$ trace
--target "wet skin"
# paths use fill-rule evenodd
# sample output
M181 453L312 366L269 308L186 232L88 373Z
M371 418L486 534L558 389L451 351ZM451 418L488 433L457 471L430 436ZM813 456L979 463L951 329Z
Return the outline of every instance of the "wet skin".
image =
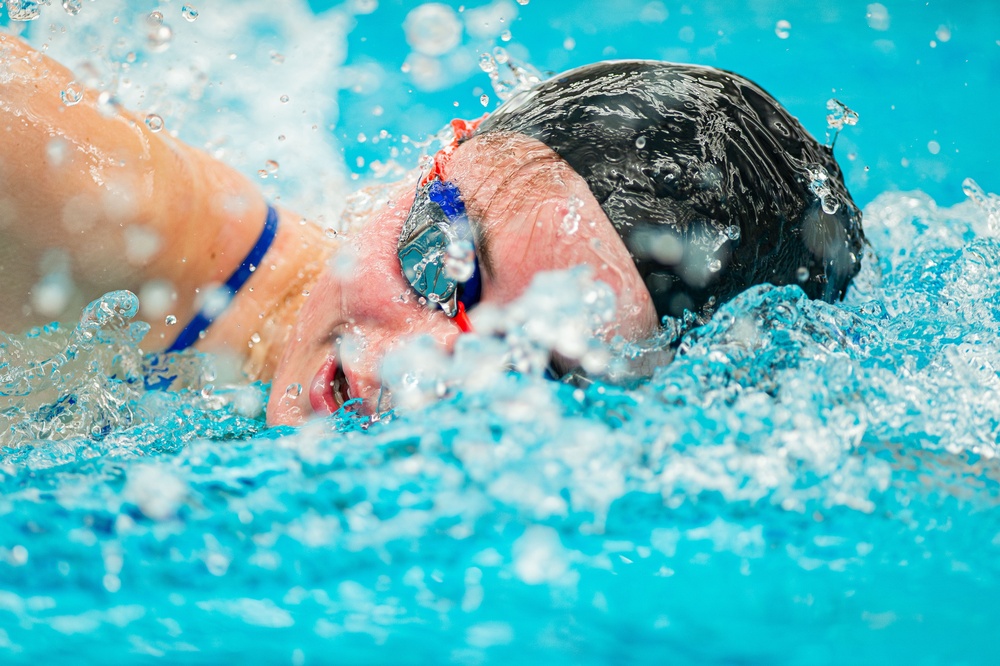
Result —
M593 333L608 339L618 334L633 339L652 335L658 322L649 294L623 244L584 181L548 147L533 139L517 135L491 135L473 138L460 146L444 169L444 177L461 189L476 233L483 275L482 303L504 304L522 295L537 272L589 265L595 278L609 285L617 296L618 311L614 326ZM297 424L312 414L332 411L348 398L361 398L363 412L375 411L381 388L379 369L383 357L409 337L427 334L445 349L451 349L459 332L442 311L421 305L402 275L396 249L400 233L414 197L415 183L396 188L388 204L378 212L336 252L303 305L274 377L266 416L270 424ZM571 234L562 223L572 207L581 217L576 230ZM286 389L301 384L302 391ZM475 309L469 314L475 326Z

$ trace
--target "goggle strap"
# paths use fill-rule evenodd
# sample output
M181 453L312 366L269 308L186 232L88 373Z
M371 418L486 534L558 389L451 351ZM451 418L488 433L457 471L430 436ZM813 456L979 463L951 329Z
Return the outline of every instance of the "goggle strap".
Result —
M453 321L462 333L472 333L473 329L471 322L466 312L464 304L460 300L457 304L457 314L451 319Z

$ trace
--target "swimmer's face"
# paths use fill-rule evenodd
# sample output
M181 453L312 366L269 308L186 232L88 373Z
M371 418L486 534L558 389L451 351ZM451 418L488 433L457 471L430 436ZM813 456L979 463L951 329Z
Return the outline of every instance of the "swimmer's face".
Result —
M600 332L609 338L619 334L634 339L651 335L657 327L657 317L648 292L623 243L581 177L544 144L522 136L486 135L463 142L446 166L442 177L459 187L478 237L487 239L478 249L482 278L482 303L506 304L524 293L536 273L585 265L617 294L618 310L613 327ZM397 252L400 234L416 193L412 182L394 191L388 204L377 211L366 225L344 242L346 247L333 258L302 309L274 379L268 409L269 424L296 424L314 413L330 413L348 398L361 398L364 412L373 413L379 405L381 361L387 353L412 336L427 335L449 351L460 332L444 312L421 305L402 273ZM561 223L573 205L582 220L573 234ZM286 390L297 383L303 390Z

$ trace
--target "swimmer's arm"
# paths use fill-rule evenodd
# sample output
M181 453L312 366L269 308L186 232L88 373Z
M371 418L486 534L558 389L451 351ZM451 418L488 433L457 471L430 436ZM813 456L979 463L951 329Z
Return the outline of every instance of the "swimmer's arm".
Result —
M113 105L101 104L98 93L76 84L72 72L15 37L0 33L0 237L8 251L0 255L0 273L8 286L19 279L30 287L38 276L38 262L47 250L61 250L69 258L74 283L89 299L109 290L126 288L137 291L150 279L166 280L177 293L173 313L182 321L194 313L195 290L210 282L222 282L241 261L259 235L267 207L252 183L234 170L162 132L153 133L141 118ZM0 330L14 330L34 319L26 308L0 308ZM63 91L82 94L80 101L68 106L62 97Z

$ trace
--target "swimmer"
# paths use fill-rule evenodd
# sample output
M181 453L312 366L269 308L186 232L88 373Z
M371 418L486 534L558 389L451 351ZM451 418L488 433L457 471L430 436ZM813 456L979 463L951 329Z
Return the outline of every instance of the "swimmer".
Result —
M522 294L538 272L585 266L617 296L617 317L599 336L643 339L655 335L664 317L692 313L702 321L719 305L754 284L797 284L812 298L836 301L858 270L864 238L860 218L830 149L817 143L775 100L755 84L737 75L708 67L649 61L607 61L574 69L518 94L482 121L454 121L454 140L434 156L432 168L391 188L388 198L351 237L331 238L290 211L269 206L248 179L204 153L148 126L123 109L102 110L96 91L84 90L80 102L68 107L59 97L75 81L71 72L11 35L0 36L0 238L0 267L5 279L0 329L13 330L41 322L25 305L43 253L57 247L69 257L77 288L88 300L114 289L139 290L154 279L171 288L176 325L154 321L143 348L178 350L189 348L238 356L249 378L273 382L266 417L271 424L295 424L314 413L330 413L353 397L370 413L378 401L380 361L404 338L426 334L448 350L462 333L475 329L477 303L507 303ZM337 341L349 336L364 342L345 355ZM449 251L465 255L457 270L447 267ZM561 223L569 214L582 220L574 231ZM284 389L299 383L302 393Z

